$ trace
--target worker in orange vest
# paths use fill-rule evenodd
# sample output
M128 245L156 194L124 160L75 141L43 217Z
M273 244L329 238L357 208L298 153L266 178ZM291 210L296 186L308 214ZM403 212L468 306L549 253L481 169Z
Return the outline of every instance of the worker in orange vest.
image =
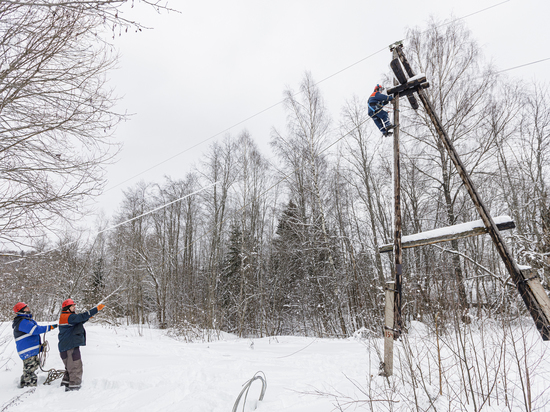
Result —
M83 370L80 350L80 346L86 346L86 333L83 324L105 307L105 305L101 304L85 312L77 314L75 311L76 305L72 299L66 299L62 304L62 311L59 321L59 339L58 348L66 370L60 385L65 386L65 391L75 390L79 390L81 386Z
M393 96L389 96L382 93L384 91L384 87L378 84L377 84L375 88L368 101L368 114L373 120L377 126L384 136L387 136L393 134L389 131L395 127L390 121L388 114L383 108L388 103L393 100Z

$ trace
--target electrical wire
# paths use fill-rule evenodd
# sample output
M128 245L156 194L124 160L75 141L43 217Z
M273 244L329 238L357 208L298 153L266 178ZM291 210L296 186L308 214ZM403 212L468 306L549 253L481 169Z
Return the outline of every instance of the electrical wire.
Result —
M450 21L437 26L437 28L446 26L454 22L459 21L486 11L504 4L510 1L511 0L506 0L499 3L489 6L485 8L472 13L461 17L459 17Z
M294 355L306 349L318 340L318 338L315 338L314 340L304 347L290 354L278 357L276 358L279 359L286 358Z
M209 137L155 165L133 176L118 184L107 189L106 192L115 188L163 164L200 145L236 127L285 102L286 98L262 110ZM132 221L146 216L170 205L202 191L219 183L216 182L188 195L157 207L147 212L90 235L95 237L102 233L116 228ZM371 58L385 50L388 47L384 47L379 50L353 63L313 84L316 86ZM483 12L511 1L509 0L504 1L442 24L438 28L466 18ZM256 200L288 178L301 167L298 168L283 176L280 180L257 196ZM351 130L344 134L334 142L318 153L320 155L326 151L353 132L358 127L365 123L365 121ZM496 73L496 74L535 64L550 60L550 58L546 58L540 60L502 70ZM32 255L33 258L48 253L77 242L78 241L69 242L52 249ZM186 248L191 246L209 233L207 232L190 244ZM245 205L233 213L231 217L242 211L247 206ZM22 258L3 263L10 264L26 259ZM291 97L295 97L303 92L299 91L292 94ZM228 217L221 222L229 218Z
M114 229L138 219L153 213L166 207L170 205L195 195L205 190L218 184L217 181L194 192L159 206L153 209L114 225L96 232L89 236L92 237L97 238L97 236L103 233ZM3 266L21 261L31 257L33 258L47 254L65 247L78 242L77 240L71 242L65 243L55 248L51 249L24 257L14 260L6 262L3 262Z
M293 174L301 168L301 165L286 174L284 174L282 178L252 199L252 200L256 200L260 198L267 193L284 181L288 179ZM318 152L318 155L322 154L338 143L353 132L355 130L360 127L370 119L369 117L362 122L357 125L332 143L323 149ZM212 228L204 233L204 234L188 244L184 249L178 249L178 254L188 249L196 243L215 230L215 228ZM235 211L232 215L225 218L220 221L220 224L225 222L229 219L241 212L248 205L246 204L240 208Z
M506 69L501 70L494 73L494 74L498 74L509 71L524 67L532 65L546 61L550 60L550 57L549 57L547 58L546 58L528 63L513 67Z
M219 183L220 182L214 182L213 184L204 187L195 192L194 192L183 197L162 205L140 215L119 223L115 225L94 233L90 237L96 237L100 234L108 231L153 213L170 205L200 192ZM284 175L281 179L254 198L255 201L287 179L301 167L299 167ZM363 125L368 120L366 120L344 134L338 139L323 149L318 153L319 155L325 152L350 134L357 128ZM34 254L28 257L36 257L61 249L61 248L78 242L77 240L60 245L56 248ZM494 74L496 74L535 64L550 60L549 58L539 60L499 71ZM185 247L186 249L190 247L214 230L215 229L211 229ZM233 214L224 219L220 223L224 222L231 217L242 211L246 206L245 204ZM15 263L27 259L27 257L22 258L2 263L5 265ZM280 172L271 162L269 162L272 167ZM293 97L302 92L299 92L292 95ZM274 105L269 108L263 110L268 110L276 105ZM329 79L328 77L323 80ZM172 158L165 160L167 161ZM315 85L319 83L318 81Z
M158 163L135 175L130 177L123 181L106 189L105 192L112 190L154 169L187 152L215 138L248 121L284 103L285 99L284 99L267 107L221 131L216 133L181 151ZM324 78L314 84L316 86L338 75L367 60L387 49L387 46L385 46L374 53L362 58ZM476 15L504 4L511 0L506 0L501 2L469 14L444 23L436 27L441 27L466 18ZM292 97L299 95L303 91L297 91Z
M40 370L49 374L43 384L46 385L50 385L54 381L58 379L63 377L66 371L67 370L58 370L53 368L46 370L44 369L47 357L49 350L49 346L48 342L44 337L44 341L40 343L40 348L38 356ZM42 341L42 338L39 339Z
M243 403L242 411L244 411L247 399L251 384L256 380L260 380L262 383L262 388L258 400L261 401L263 400L267 386L267 380L264 371L258 371L254 376L243 385L243 388L237 398L232 410L232 412L237 412L238 407L241 399L244 393L245 397Z

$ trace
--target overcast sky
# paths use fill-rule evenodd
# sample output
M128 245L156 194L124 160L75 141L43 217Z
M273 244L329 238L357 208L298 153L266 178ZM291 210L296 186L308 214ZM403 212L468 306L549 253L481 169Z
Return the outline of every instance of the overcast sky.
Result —
M377 2L370 0L276 0L210 0L192 1L170 0L169 5L182 13L157 14L139 5L127 15L154 29L124 35L114 40L121 56L118 70L112 73L110 83L121 98L118 109L135 115L117 128L116 139L124 144L117 162L108 167L108 182L105 193L94 201L94 208L111 218L123 199L122 191L142 180L162 183L165 174L175 179L183 178L210 145L223 137L225 129L234 136L247 128L266 156L271 156L268 145L272 127L284 128L283 105L276 106L247 121L244 120L280 102L287 87L297 89L305 71L310 71L316 82L330 77L319 85L332 116L337 121L343 103L354 95L367 96L389 69L390 53L386 46L404 38L408 27L425 28L430 15L440 19L463 17L493 7L463 20L483 50L486 58L502 70L550 57L549 44L550 0L474 0L448 1L434 0ZM549 82L550 60L507 72L509 77Z

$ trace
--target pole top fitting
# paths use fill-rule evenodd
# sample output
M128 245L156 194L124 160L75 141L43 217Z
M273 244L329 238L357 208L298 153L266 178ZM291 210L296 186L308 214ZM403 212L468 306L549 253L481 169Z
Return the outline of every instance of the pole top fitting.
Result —
M396 48L404 46L403 45L403 41L405 40L399 40L389 46L390 51L392 51Z

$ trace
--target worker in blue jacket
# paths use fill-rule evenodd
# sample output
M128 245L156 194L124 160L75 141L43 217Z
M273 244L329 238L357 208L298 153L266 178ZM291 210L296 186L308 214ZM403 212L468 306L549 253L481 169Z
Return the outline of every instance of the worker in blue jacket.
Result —
M385 136L391 135L390 130L396 127L390 122L388 113L382 108L392 100L393 100L393 96L389 96L382 93L384 90L383 86L377 84L373 92L369 98L368 103L368 114L373 120L379 129L383 134Z
M60 352L60 356L63 361L66 370L60 385L65 386L65 391L76 390L80 389L82 380L83 368L80 351L80 347L86 345L86 332L83 324L105 307L105 305L101 304L87 311L77 314L75 311L76 307L75 302L71 299L66 299L62 304L62 311L59 321L59 340L58 347Z
M37 376L35 372L39 366L39 362L38 355L40 351L40 339L39 335L55 329L59 325L55 324L44 326L39 326L36 321L32 318L32 314L28 305L22 302L19 302L12 308L16 314L12 326L18 354L23 361L23 374L20 380L20 387L28 387L37 385Z

